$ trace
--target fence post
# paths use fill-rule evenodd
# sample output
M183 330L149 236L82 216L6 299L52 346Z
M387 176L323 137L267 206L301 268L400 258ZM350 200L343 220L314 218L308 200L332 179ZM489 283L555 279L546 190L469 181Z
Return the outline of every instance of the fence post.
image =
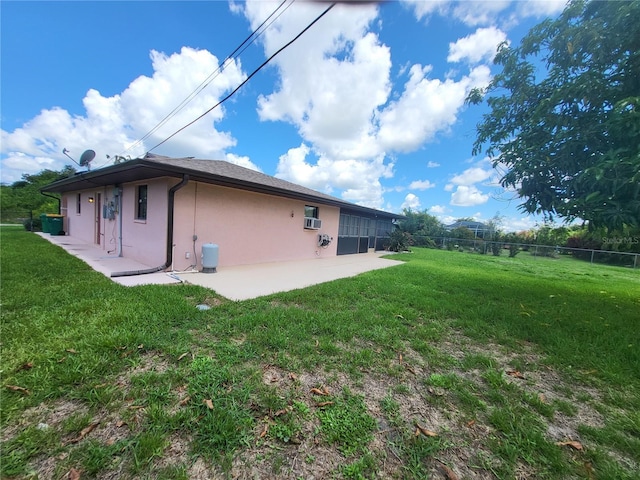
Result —
M635 271L637 264L638 254L637 253L634 257L634 264L633 268Z
M596 250L592 250L591 256L591 260L590 263L593 264L594 257L595 251Z

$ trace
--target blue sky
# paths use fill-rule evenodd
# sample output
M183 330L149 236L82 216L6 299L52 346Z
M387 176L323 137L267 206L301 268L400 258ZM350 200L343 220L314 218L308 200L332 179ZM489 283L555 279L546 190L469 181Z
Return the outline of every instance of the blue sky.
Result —
M216 104L249 76L257 67L328 7L330 3L286 0L277 13L281 14L241 55L225 60L279 5L281 1L225 2L221 1L47 2L1 1L1 181L6 185L45 168L58 170L71 161L61 152L65 147L76 161L86 148L97 151L91 169L108 166L115 155L137 157L150 150L157 154L228 160L366 206L396 212L408 207L434 214L447 224L460 216L487 220L499 213L505 230L532 228L540 219L520 214L514 192L504 192L498 185L499 174L484 155L471 156L477 123L487 107L463 105L470 88L485 86L496 71L491 62L496 46L504 40L516 44L533 25L562 11L564 0L397 1L359 5L338 4L300 38L248 81L231 99L161 145L154 147ZM143 142L138 141L195 91L201 92Z

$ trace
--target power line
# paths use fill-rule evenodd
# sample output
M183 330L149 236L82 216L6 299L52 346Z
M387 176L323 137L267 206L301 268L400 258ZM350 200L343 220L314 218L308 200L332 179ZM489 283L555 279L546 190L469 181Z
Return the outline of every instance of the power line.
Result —
M124 154L139 145L148 138L171 119L208 86L218 76L222 73L228 64L229 60L239 57L264 31L292 5L295 0L292 0L287 7L274 18L272 18L283 6L289 0L283 0L273 12L230 54L224 60L217 69L212 72L208 77L177 106L170 112L154 127L142 137L127 148L120 156L124 156Z
M160 146L179 133L195 123L230 98L256 74L265 66L279 54L297 40L316 23L334 7L337 3L332 3L319 15L298 34L291 40L279 49L257 68L242 82L230 93L225 97L194 120L186 124L164 140L148 150L150 152Z

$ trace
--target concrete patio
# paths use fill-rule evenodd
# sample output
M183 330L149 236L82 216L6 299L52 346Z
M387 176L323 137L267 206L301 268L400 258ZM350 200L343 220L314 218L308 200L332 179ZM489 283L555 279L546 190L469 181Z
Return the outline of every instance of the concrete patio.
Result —
M114 272L135 271L149 269L156 266L142 264L133 260L108 253L97 246L69 236L57 236L41 233L41 237L57 245L86 263L94 269L122 285L129 286L152 284L190 283L214 290L217 294L232 300L244 300L281 292L293 290L342 278L351 277L369 271L404 264L399 261L383 258L388 252L346 255L324 258L320 257L302 261L268 263L217 268L217 273L185 272L171 271L129 276L111 277Z

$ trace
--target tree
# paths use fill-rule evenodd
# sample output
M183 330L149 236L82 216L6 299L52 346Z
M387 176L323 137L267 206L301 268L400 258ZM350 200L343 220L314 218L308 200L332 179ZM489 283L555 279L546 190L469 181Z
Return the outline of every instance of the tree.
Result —
M416 245L425 246L431 246L435 245L432 239L446 235L446 231L440 221L435 216L431 215L425 210L421 212L408 209L404 209L403 214L406 218L401 221L399 225L400 229L410 234L414 237Z
M523 200L522 211L543 214L549 221L558 216L568 222L580 218L595 228L602 226L612 229L640 225L640 0L614 2L573 0L556 20L549 19L534 27L523 39L519 47L513 49L506 43L500 44L494 63L503 67L485 90L473 89L467 98L467 103L478 104L486 100L491 110L479 123L473 151L477 154L484 150L493 158L493 165L507 168L501 180L502 186L516 191ZM544 63L546 68L536 69Z
M61 179L71 176L75 174L75 169L70 166L66 166L60 171L44 170L36 174L24 174L21 180L15 182L9 186L4 185L0 186L0 194L1 198L0 207L0 217L4 221L14 221L24 216L30 212L35 215L46 212L52 213L57 212L58 203L53 198L45 196L40 193L40 189L46 185Z
M495 256L500 256L502 251L502 239L503 235L500 228L503 220L498 211L489 221L485 223L489 231L484 235L484 240L489 240L492 253Z
M456 239L469 240L473 240L475 237L474 232L470 229L466 227L455 227L450 232L450 237Z

